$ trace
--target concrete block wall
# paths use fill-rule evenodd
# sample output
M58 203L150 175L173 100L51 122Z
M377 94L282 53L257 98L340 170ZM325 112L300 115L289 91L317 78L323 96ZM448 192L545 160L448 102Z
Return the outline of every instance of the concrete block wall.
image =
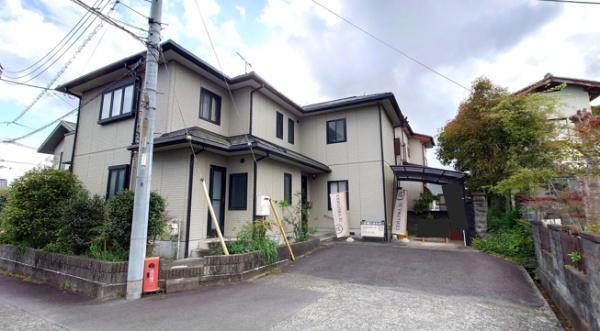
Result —
M180 260L170 264L161 264L159 277L161 286L167 293L196 289L207 284L237 281L249 278L267 271L283 263L289 259L289 253L286 246L278 246L278 253L277 262L270 264L266 262L259 252L254 252L225 256L221 255L217 256L207 256L199 258ZM291 244L295 256L299 257L319 247L320 241L317 237L304 242Z
M579 233L583 258L583 271L572 266L565 264L565 258L562 243L566 234L571 235L568 228L560 225L548 225L546 231L540 231L541 227L546 227L542 222L532 221L533 229L534 244L538 263L537 274L542 285L550 295L561 311L572 323L576 330L587 330L600 331L600 234L594 233ZM548 235L548 249L542 247L542 237Z
M97 260L79 256L71 256L32 249L24 249L9 245L0 245L0 268L11 273L24 275L60 288L67 288L71 291L93 297L103 299L124 296L127 274L127 262L113 262Z

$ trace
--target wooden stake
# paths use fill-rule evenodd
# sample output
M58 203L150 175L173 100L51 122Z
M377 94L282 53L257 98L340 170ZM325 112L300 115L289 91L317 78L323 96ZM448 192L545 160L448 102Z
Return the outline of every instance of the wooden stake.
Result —
M222 234L219 223L214 211L208 191L203 177L201 180L206 199L207 199L207 203L213 224L215 227L220 243L225 255L229 256L229 253L223 237Z
M271 199L269 199L270 205L275 217L282 236L287 247L292 261L295 261L295 257L286 235L282 222L273 202Z

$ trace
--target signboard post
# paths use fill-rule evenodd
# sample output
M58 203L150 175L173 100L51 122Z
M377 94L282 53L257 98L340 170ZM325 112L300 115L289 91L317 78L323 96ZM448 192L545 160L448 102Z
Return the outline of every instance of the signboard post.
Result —
M346 192L339 192L337 193L331 193L330 196L335 232L337 238L349 236L349 227L347 211Z
M398 189L394 205L392 221L392 233L400 237L406 238L408 234L407 229L407 191L402 189Z

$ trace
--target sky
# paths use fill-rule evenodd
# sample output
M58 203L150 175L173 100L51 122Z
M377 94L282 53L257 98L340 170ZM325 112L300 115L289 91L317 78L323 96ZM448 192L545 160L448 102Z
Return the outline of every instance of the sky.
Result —
M193 0L163 0L163 40L172 39L232 77L244 73L244 63L235 52L242 54L252 65L252 69L298 104L307 104L350 96L392 91L414 131L434 136L456 114L458 106L468 95L468 91L381 44L309 0L231 0L226 1L208 0ZM399 1L317 0L322 4L396 48L464 86L469 86L477 77L486 76L497 84L514 91L541 79L547 73L562 76L600 80L600 5L565 4L535 0L405 0ZM69 0L0 0L0 63L4 69L3 78L15 77L22 82L34 77L11 73L29 67L50 51L84 15L84 10ZM48 69L28 83L53 87L143 49L139 41L117 29L90 19L90 27L74 45L55 61L42 61ZM77 106L78 99L54 92L43 95L18 122L23 126L0 124L0 139L19 137L53 121ZM48 156L34 152L55 126L50 127L18 142L28 147L0 143L0 177L12 180L34 166L48 162ZM38 98L42 90L0 82L0 122L12 120ZM129 24L128 29L144 37L150 3L144 0L122 0L109 15ZM200 11L205 19L218 57L213 52L200 18ZM435 157L435 148L428 151L429 166L442 167ZM103 0L84 0L88 5Z

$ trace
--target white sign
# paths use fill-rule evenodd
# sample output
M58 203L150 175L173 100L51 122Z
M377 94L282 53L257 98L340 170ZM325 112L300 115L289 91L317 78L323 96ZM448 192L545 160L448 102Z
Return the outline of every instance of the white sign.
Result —
M340 192L338 193L331 193L330 198L332 210L334 224L334 228L336 232L336 236L337 238L349 236L349 227L347 211L346 192Z
M394 205L392 220L392 233L399 235L407 235L407 190L398 190Z
M362 221L361 222L361 236L364 237L369 237L382 238L384 237L385 221L368 221L364 220Z

